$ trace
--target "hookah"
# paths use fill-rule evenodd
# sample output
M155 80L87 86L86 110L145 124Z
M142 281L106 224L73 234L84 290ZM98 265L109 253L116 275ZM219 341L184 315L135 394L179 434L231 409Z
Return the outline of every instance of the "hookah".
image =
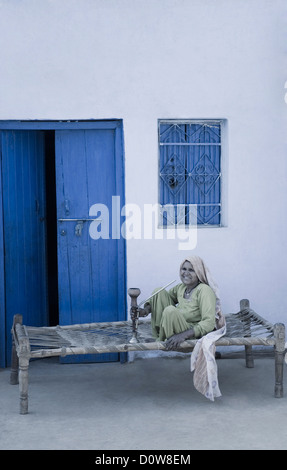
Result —
M138 328L139 312L139 308L143 305L149 300L160 292L167 288L167 287L175 282L175 280L173 280L158 290L138 305L137 304L137 299L141 292L139 288L129 288L128 291L128 295L130 296L131 300L131 308L132 330L132 336L130 340L129 339L129 343L137 343L139 342L138 337ZM136 311L136 313L133 312Z

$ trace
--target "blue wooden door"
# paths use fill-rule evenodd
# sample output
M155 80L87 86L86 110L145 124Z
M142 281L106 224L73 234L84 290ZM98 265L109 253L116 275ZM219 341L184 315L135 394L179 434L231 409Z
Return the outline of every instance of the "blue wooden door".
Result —
M126 316L125 255L124 239L112 237L112 196L119 195L123 199L123 165L121 139L121 129L116 125L107 125L107 128L83 130L56 130L55 140L56 164L58 254L59 316L59 324L68 324L123 320ZM103 204L109 212L108 237L95 240L90 235L90 207L95 204ZM105 354L74 357L68 356L65 361L114 361L119 359L119 354Z
M22 314L25 325L42 326L47 324L48 309L47 300L46 266L45 185L44 157L45 159L44 133L40 131L16 131L9 130L1 132L1 154L3 197L4 249L5 295L6 313L5 317L6 343L6 365L10 364L11 350L11 328L14 314Z

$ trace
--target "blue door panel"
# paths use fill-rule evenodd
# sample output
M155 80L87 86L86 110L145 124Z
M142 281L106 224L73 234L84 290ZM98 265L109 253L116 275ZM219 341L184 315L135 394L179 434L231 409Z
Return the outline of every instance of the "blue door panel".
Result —
M89 234L89 215L90 207L95 204L104 204L110 211L110 222L112 218L111 209L112 195L122 195L123 189L123 178L119 189L117 170L118 164L116 130L100 130L56 131L55 141L56 155L56 164L58 251L59 307L59 324L70 324L124 320L126 315L125 300L125 274L124 239L112 239L112 224L108 223L109 233L108 239L92 239ZM118 360L118 354L69 357L65 358L65 362L94 361L111 361Z
M46 263L46 236L45 215L46 211L45 198L44 147L44 133L33 131L1 131L1 138L3 201L4 250L6 321L6 351L7 363L9 363L11 354L11 328L14 314L23 314L23 322L27 325L42 326L47 324L48 307L47 302Z

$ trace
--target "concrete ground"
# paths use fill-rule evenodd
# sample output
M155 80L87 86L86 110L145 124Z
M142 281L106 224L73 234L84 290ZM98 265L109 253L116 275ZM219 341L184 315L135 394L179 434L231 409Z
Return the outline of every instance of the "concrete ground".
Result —
M189 355L182 357L160 357L136 360L128 363L72 364L60 364L55 357L30 362L29 403L29 414L20 416L18 386L9 384L9 369L0 369L0 449L65 450L181 450L221 449L226 450L262 449L287 450L287 390L285 377L285 396L280 399L274 398L274 359L271 354L259 354L255 359L255 369L246 369L243 355L225 355L217 361L222 396L212 403L195 390L189 368Z

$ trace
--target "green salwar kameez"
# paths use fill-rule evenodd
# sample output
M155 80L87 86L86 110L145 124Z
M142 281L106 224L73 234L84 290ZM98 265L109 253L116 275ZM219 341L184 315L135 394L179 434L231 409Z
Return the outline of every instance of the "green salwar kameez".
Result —
M199 338L214 330L215 326L215 317L216 297L213 290L207 284L201 283L194 288L190 299L183 298L186 287L183 283L175 286L168 291L164 290L160 292L148 301L151 307L151 323L153 336L159 341L163 341L174 335L193 328L194 332L195 338Z

